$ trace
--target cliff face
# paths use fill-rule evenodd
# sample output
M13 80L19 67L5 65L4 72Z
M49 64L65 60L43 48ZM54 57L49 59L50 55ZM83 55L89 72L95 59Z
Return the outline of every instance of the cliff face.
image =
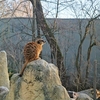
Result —
M7 96L7 100L70 100L69 96L66 90L61 84L61 82L58 74L58 70L56 66L52 64L48 63L45 60L39 59L35 61L29 63L26 68L22 77L19 77L18 74L13 75L13 77L11 79L11 85L9 95Z

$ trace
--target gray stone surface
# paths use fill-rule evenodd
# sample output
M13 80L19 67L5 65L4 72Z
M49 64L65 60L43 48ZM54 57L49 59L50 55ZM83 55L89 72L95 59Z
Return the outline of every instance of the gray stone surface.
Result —
M6 96L9 91L9 78L7 64L7 55L5 51L1 51L0 54L0 100L5 100Z
M9 77L8 73L7 60L7 56L5 51L1 51L0 54L0 86L4 86L8 88L9 88Z
M7 100L70 100L69 96L66 90L62 85L58 74L58 70L56 66L52 64L48 63L45 60L39 59L38 60L31 62L28 64L24 72L22 77L19 77L18 74L13 75L13 77L11 79L11 85L10 92L8 96Z

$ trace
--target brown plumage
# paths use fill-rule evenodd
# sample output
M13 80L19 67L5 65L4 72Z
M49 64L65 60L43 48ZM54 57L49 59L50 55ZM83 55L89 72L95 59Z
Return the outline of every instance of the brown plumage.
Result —
M42 46L44 45L45 41L42 39L37 39L34 43L33 41L26 44L24 48L24 54L25 62L23 66L19 76L22 76L25 69L28 63L35 60L39 59L39 56L42 50Z

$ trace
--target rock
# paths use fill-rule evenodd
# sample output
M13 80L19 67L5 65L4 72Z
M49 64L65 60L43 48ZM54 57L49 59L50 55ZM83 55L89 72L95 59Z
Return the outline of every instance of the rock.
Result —
M8 95L9 89L7 87L1 86L0 87L0 100L5 100L7 93Z
M78 92L78 96L76 100L93 100L91 97L84 93Z
M7 94L9 91L10 90L6 87L2 86L0 86L0 96L3 95Z
M94 91L92 87L91 89L88 89L80 91L81 92L68 91L69 97L70 95L71 100L93 100L94 95ZM100 96L100 91L96 89L96 98L98 99Z
M3 86L9 88L9 78L7 64L7 56L5 51L1 51L0 54L0 86Z
M79 92L80 93L84 93L91 97L92 98L94 98L94 91L92 87L91 89L87 89ZM100 91L96 89L96 98L98 99L100 96Z
M5 100L6 98L7 93L8 95L9 89L8 90L9 87L9 78L7 64L7 56L5 51L1 51L0 54L0 100Z
M13 77L11 79L11 86L9 94L7 100L70 100L70 98L66 90L62 85L58 74L58 70L56 66L52 64L48 63L44 60L40 59L33 61L28 64L24 72L22 77L19 77L18 74L13 75Z

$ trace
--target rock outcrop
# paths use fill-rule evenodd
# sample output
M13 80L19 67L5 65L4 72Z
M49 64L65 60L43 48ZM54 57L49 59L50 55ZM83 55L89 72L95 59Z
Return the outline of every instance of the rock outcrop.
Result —
M91 88L89 89L83 90L79 92L69 91L68 92L68 93L72 100L93 100L94 96L94 92L93 88ZM100 98L100 91L96 89L96 99Z
M85 93L78 92L78 98L75 100L93 100L90 96Z
M0 100L5 100L7 95L9 91L10 90L6 87L2 86L0 86Z
M0 86L4 86L8 88L9 88L9 77L8 73L7 60L7 56L5 51L1 51L0 54Z
M0 100L5 100L6 96L9 91L9 78L7 64L7 56L5 51L1 51L0 54Z
M48 63L45 60L39 59L29 63L26 68L22 77L19 77L18 74L14 74L12 78L11 79L11 86L9 94L7 98L7 100L70 100L70 98L66 90L62 85L58 74L58 70L56 66L52 64Z
M94 97L94 91L93 88L90 89L82 90L82 91L78 92L78 94L80 97L86 98L87 97L87 98L91 98L89 100L93 100ZM96 89L96 99L100 98L100 91ZM88 95L88 96L85 95ZM88 97L88 96L90 96Z

